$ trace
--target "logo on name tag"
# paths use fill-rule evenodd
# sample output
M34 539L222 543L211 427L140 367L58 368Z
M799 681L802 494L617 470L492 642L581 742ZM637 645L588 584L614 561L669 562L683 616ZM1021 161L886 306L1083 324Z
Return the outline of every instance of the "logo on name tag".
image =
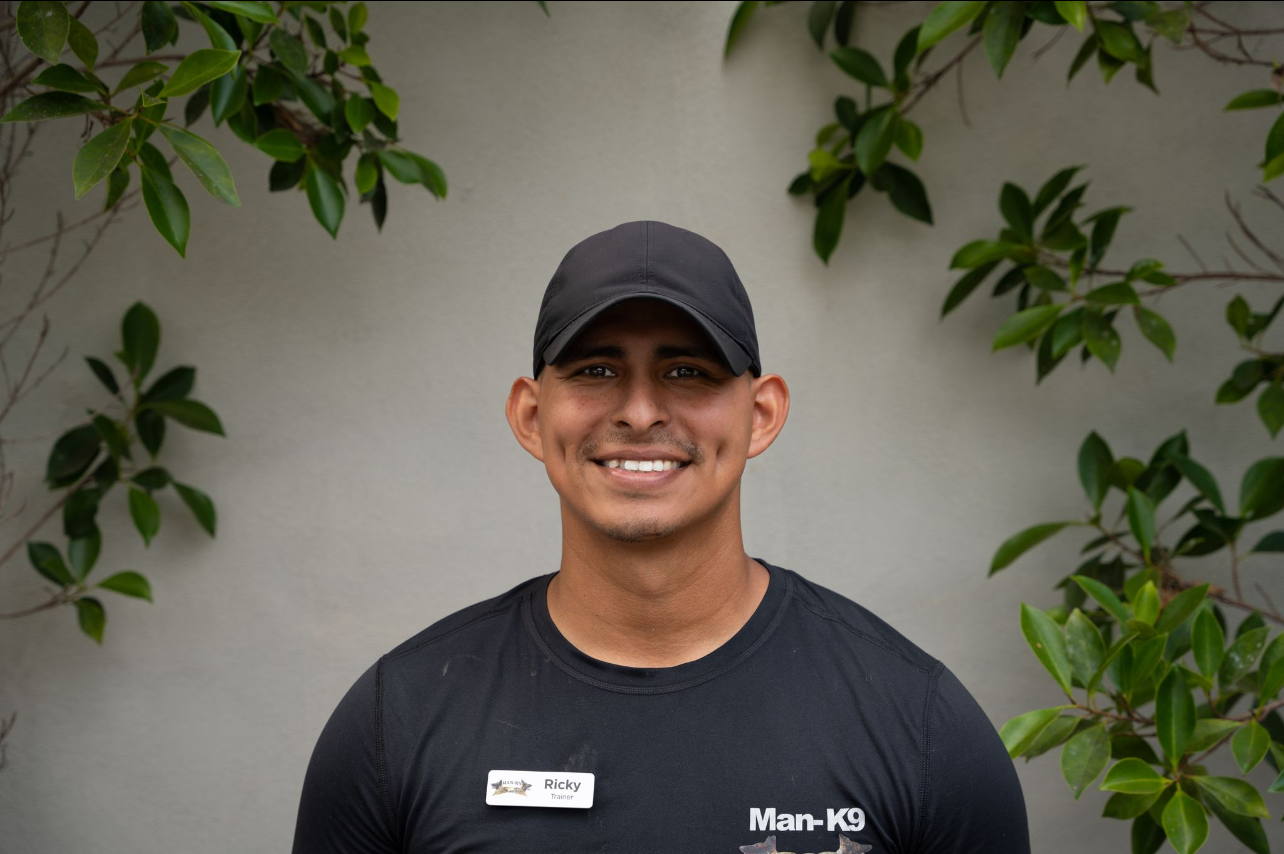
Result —
M486 803L490 805L577 808L588 808L592 806L594 790L594 774L575 772L492 770L487 777Z

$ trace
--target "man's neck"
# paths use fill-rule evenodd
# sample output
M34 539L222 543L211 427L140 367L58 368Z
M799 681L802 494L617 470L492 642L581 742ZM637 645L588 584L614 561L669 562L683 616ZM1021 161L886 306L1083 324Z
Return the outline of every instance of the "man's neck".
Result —
M690 531L661 541L629 543L598 536L564 536L561 569L549 585L547 599L550 616L561 634L581 652L604 661L632 667L668 667L692 661L710 653L731 638L750 618L765 594L771 574L744 552L736 513L734 534Z

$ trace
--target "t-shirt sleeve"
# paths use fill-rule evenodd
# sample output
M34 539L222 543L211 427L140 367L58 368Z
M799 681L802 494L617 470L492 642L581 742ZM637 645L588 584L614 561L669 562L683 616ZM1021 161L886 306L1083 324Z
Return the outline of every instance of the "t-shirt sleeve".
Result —
M912 847L917 854L1031 854L1026 806L1015 766L996 730L982 708L952 672L941 663L934 690L929 690L925 732L924 794L922 816L917 832L918 843Z
M382 732L383 656L359 677L340 701L322 730L305 773L292 850L293 854L389 854L398 852L384 761Z

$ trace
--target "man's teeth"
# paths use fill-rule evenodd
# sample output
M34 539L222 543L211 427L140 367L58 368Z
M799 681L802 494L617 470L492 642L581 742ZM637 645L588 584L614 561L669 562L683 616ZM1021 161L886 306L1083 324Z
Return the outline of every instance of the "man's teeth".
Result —
M613 459L598 462L602 466L613 468L623 468L630 471L663 471L682 467L683 463L678 461L666 460L642 461L629 459L625 460Z

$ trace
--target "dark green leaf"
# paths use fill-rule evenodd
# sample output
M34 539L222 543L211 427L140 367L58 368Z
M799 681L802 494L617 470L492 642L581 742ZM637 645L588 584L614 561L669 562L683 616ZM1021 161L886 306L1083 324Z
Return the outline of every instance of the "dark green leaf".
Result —
M215 148L202 138L188 131L167 125L161 125L160 130L183 162L187 165L210 194L233 206L240 206L230 170L224 160Z
M909 170L891 163L884 163L882 167L889 181L889 196L895 207L904 214L928 224L932 224L932 213L925 189L919 178Z
M1240 497L1240 513L1245 520L1252 521L1270 516L1284 508L1284 457L1260 459L1247 470L1241 482Z
M980 13L986 4L983 0L976 2L956 2L948 0L936 5L921 26L918 38L917 48L920 53L943 39L954 31L967 24Z
M80 627L84 633L101 645L105 626L105 612L97 598L86 596L82 596L74 601L77 610L78 622Z
M1005 182L1002 188L999 202L1000 212L1011 227L1023 240L1031 240L1033 235L1033 212L1031 202L1024 190L1010 182Z
M272 12L270 3L264 2L220 2L220 0L206 0L206 5L243 17L255 22L265 24L279 24L281 20Z
M144 576L132 570L127 570L112 575L95 586L133 597L145 599L149 602L153 601L150 584Z
M145 167L141 167L142 192L146 208L157 231L177 250L181 257L185 257L185 248L190 232L190 212L184 195L173 182Z
M344 196L338 183L328 172L314 164L307 170L306 187L308 200L315 217L331 235L335 239L344 213Z
M841 47L829 52L830 57L836 65L853 78L868 85L887 88L888 81L878 61L869 53L859 48L851 47Z
M144 0L141 16L141 26L145 41L146 53L150 54L164 45L174 43L178 33L178 23L172 10L167 3L156 0Z
M103 103L75 94L57 91L53 91L36 95L21 102L0 119L0 123L20 121L36 121L75 116L106 109Z
M724 47L724 59L729 53L733 45L738 39L749 21L760 5L760 0L742 0L737 7L732 17Z
M306 151L294 133L284 128L276 128L261 135L256 141L255 146L276 160L286 162L295 162L304 156Z
M154 499L148 492L131 486L128 495L129 507L131 518L143 539L146 546L150 546L151 541L158 531L160 524L160 513L159 508Z
M997 77L1001 78L1004 70L1010 60L1020 38L1025 17L1025 2L1015 0L1015 2L1002 2L993 4L985 19L983 27L983 41L987 57Z
M110 126L92 138L78 152L73 163L73 178L75 189L75 198L79 199L94 186L109 175L123 156L128 141L133 119L131 118Z
M808 28L813 39L819 48L823 49L824 37L834 15L837 3L833 0L814 0L809 10L808 21Z
M73 16L69 16L69 29L67 41L73 52L82 63L92 72L99 52L99 48L96 37L90 29Z
M159 97L174 97L192 92L205 83L230 72L236 64L240 56L240 51L208 48L194 51L182 60L171 76L169 82L159 91Z

